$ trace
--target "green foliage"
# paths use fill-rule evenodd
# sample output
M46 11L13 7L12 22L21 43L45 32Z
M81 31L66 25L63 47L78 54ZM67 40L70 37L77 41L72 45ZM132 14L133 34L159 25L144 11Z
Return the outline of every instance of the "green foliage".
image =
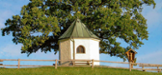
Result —
M34 52L37 52L40 48L42 52L45 52L53 50L57 52L59 48L58 45L58 39L65 31L69 26L76 18L77 17L79 17L84 24L95 34L100 38L101 38L100 47L100 52L110 54L111 56L115 56L123 58L125 58L124 54L127 49L128 51L128 48L132 48L137 49L143 44L142 40L148 38L148 34L146 20L141 13L143 4L152 5L155 7L156 4L155 4L154 0L30 0L29 4L23 6L20 15L13 16L12 19L8 19L5 23L6 27L2 29L3 36L10 34L10 31L13 35L13 42L17 44L18 43L19 43L23 44L22 49L21 47L22 53L26 53L29 55ZM119 45L122 43L116 41L118 40L116 39L121 39L131 46L129 46L125 48Z
M2 75L161 75L162 73L149 72L145 72L136 70L132 70L130 73L129 69L119 69L115 68L101 67L96 67L93 69L90 67L58 67L58 69L56 69L53 67L43 67L41 68L23 68L17 69L13 68L11 69L7 69L1 68L0 73Z

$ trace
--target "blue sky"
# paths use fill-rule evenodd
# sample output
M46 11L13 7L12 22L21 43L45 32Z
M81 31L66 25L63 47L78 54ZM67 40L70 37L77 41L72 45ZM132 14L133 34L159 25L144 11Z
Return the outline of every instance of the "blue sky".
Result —
M156 8L154 9L153 10L153 6L149 6L145 5L144 4L142 13L143 15L147 20L149 36L148 40L143 40L144 44L144 45L137 50L136 51L138 52L136 56L137 58L137 62L140 63L147 63L158 64L162 64L162 27L162 0L155 0L156 4ZM21 45L19 44L17 45L12 42L12 35L5 36L1 36L1 30L0 32L0 59L16 59L20 58L21 59L58 59L58 54L54 55L54 52L47 52L46 54L39 51L36 53L31 54L28 58L26 54L21 54L20 48L21 50ZM4 24L7 19L12 17L12 15L16 15L20 14L21 7L24 5L28 4L29 0L0 0L0 29L4 27L5 27ZM109 55L105 54L100 54L100 60L113 61L123 61L122 59L115 57L110 57ZM39 64L35 62L32 63L30 62L30 64ZM46 62L49 64L54 63L52 62ZM112 65L117 66L117 64L112 64L110 65L114 66ZM5 63L12 64L11 62L7 62ZM27 62L23 62L21 64L25 63ZM126 44L122 44L123 46ZM29 62L27 63L28 65L29 63ZM40 64L42 63L40 62L39 62Z

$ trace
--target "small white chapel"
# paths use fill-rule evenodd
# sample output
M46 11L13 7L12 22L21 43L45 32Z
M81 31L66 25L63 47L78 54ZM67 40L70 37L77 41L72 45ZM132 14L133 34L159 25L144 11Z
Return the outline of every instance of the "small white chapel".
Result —
M77 18L69 27L63 34L60 38L59 36L59 59L61 60L60 65L69 65L72 63L66 60L90 60L94 59L95 60L99 60L99 46L100 38L99 38L90 31L86 26L86 25L83 24L80 19ZM99 62L94 62L94 65L99 65Z

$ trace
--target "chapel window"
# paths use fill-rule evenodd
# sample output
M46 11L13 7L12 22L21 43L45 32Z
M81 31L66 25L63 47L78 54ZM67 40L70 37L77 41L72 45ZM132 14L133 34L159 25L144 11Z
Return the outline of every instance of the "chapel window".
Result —
M78 46L77 49L77 53L85 53L85 48L82 46Z

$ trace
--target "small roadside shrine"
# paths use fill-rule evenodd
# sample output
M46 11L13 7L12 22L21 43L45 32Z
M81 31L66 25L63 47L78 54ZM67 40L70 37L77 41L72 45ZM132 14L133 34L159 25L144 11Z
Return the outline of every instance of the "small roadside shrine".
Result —
M137 54L137 52L132 49L129 49L125 54L127 55L128 59L128 61L134 63L135 61L135 54ZM131 66L133 69L133 64Z
M89 30L88 29L81 21L81 20L77 18L69 27L63 34L60 38L59 36L59 58L61 61L60 60L60 65L71 65L71 62L67 60L90 60L94 59L95 60L99 60L99 45L100 39ZM99 65L99 62L94 62L94 65ZM77 64L77 62L74 63ZM74 64L73 62L72 64Z

